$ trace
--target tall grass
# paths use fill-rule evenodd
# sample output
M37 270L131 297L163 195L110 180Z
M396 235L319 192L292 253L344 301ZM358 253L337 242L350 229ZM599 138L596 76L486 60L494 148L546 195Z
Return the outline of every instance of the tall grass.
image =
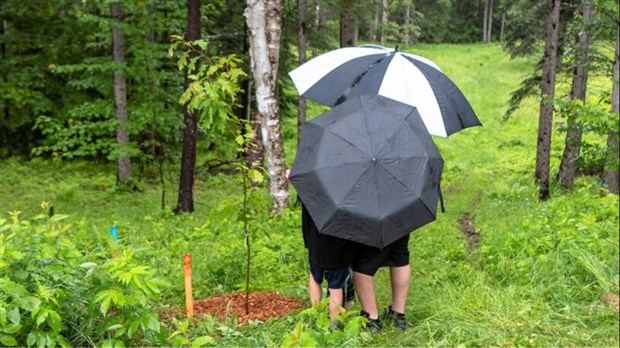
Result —
M446 163L442 182L447 212L439 214L436 221L414 232L410 241L412 277L407 306L409 328L401 333L388 324L382 332L373 333L371 338L357 343L369 346L618 346L618 314L600 299L606 293L618 294L618 196L608 195L595 177L579 177L573 190L566 192L554 185L550 201L538 202L534 170L538 111L536 98L528 99L509 121L502 119L510 92L532 71L535 62L524 59L510 60L498 45L419 45L406 50L432 59L460 87L483 123L483 127L471 128L445 138L434 138ZM106 244L110 225L118 225L122 242L150 261L173 286L165 292L162 302L182 307L181 253L195 254L195 297L241 288L244 245L238 218L240 178L222 175L200 177L196 189L197 213L178 217L160 209L160 186L145 179L140 193L115 192L113 165L82 162L22 161L14 159L1 162L0 192L1 218L7 218L7 211L22 210L27 217L37 214L40 201L51 201L57 211L72 216L76 237L88 245ZM263 190L253 198L254 217L251 224L255 244L253 289L274 289L306 299L306 256L301 239L298 208L292 206L281 218L268 215L269 199ZM278 346L300 318L294 315L287 318L242 327L206 319L201 329L228 325L234 334L216 335L219 346ZM296 143L296 115L283 115L287 163L292 164ZM391 297L388 270L382 268L376 276L377 300L381 307L387 307ZM458 221L467 213L480 237L478 247L472 251ZM555 130L552 149L552 171L557 170L564 136ZM169 207L174 205L175 174L171 174L166 186ZM310 102L310 119L325 109Z

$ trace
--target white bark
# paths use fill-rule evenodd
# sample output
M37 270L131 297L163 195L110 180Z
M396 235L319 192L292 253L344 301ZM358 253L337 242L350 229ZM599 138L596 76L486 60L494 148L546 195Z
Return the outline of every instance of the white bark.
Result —
M287 181L285 175L285 162L279 115L279 107L276 92L277 75L279 59L279 52L282 16L282 5L280 0L248 0L245 15L250 37L250 50L252 70L255 84L257 108L259 113L260 124L269 176L269 190L272 197L274 211L280 212L287 207L289 194Z

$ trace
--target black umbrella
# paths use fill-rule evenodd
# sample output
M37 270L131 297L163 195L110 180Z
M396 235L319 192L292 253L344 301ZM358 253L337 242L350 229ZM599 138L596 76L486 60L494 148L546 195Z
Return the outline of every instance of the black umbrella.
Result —
M300 95L328 106L334 106L349 98L359 95L381 95L416 107L430 134L445 137L464 128L481 125L474 111L461 91L440 69L435 63L423 57L379 46L367 45L358 47L347 47L327 52L305 63L289 73Z
M290 179L321 233L381 248L395 241L415 229L435 220L439 195L439 184L443 167L443 161L416 108L381 96L359 96L350 99L309 122L304 127L298 150L291 173Z

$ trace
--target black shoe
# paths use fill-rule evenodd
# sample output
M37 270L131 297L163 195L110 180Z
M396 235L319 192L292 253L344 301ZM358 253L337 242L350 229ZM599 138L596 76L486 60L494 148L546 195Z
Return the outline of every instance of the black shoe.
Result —
M404 313L400 313L393 311L391 306L390 306L386 309L384 317L387 319L388 318L394 320L395 326L399 329L404 331L406 329L407 323Z
M369 313L363 310L360 313L361 316L366 318L367 319L368 319L367 327L371 329L380 330L381 330L383 325L381 320L380 318L374 319L370 319L369 314Z

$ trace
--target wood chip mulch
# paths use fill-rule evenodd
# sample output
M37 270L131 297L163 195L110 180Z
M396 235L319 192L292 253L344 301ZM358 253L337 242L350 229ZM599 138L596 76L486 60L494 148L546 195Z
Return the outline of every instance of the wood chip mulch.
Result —
M293 296L285 296L275 292L251 292L249 295L248 313L246 315L246 296L245 292L236 292L222 295L217 295L207 298L194 301L194 316L199 317L205 315L213 315L221 320L225 320L237 316L240 323L246 323L252 320L259 320L263 322L272 317L279 318L287 315L306 306L302 301Z

